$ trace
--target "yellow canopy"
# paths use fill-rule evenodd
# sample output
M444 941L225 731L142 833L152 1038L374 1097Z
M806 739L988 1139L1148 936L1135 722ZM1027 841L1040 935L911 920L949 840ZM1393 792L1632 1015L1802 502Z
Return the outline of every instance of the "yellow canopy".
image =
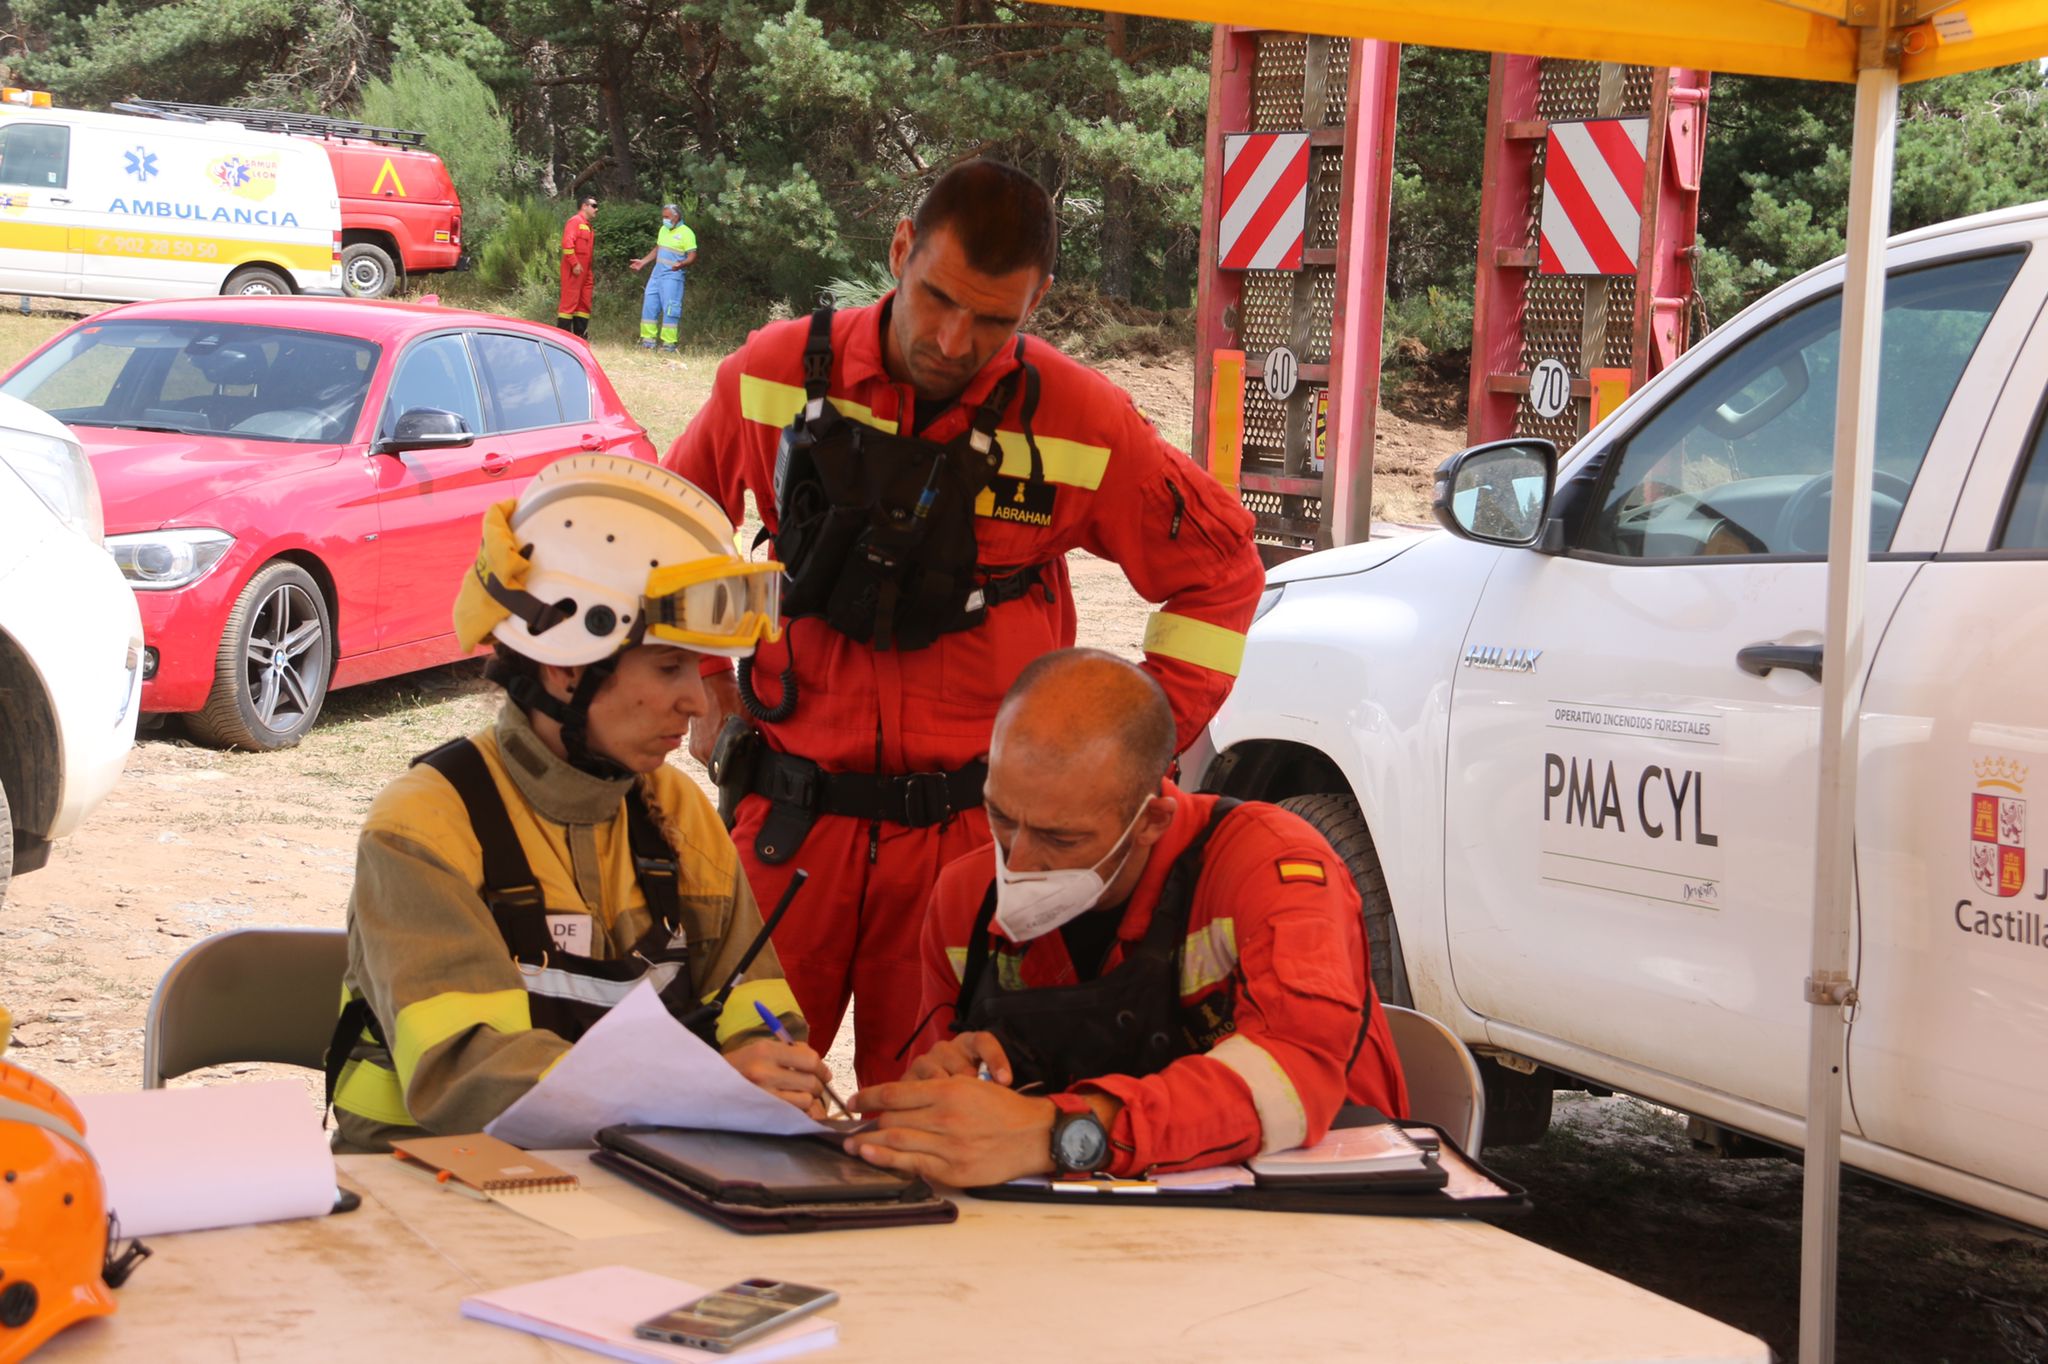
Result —
M1850 83L1856 79L1858 30L1844 21L1847 8L1878 14L1881 0L1297 0L1278 9L1242 0L1111 0L1102 7L1133 14L1217 23L1275 25L1291 31L1374 38L1405 43ZM2048 0L1957 0L1942 7L1940 0L1901 0L1898 9L1905 39L1900 78L1911 81L2030 60L2048 52Z

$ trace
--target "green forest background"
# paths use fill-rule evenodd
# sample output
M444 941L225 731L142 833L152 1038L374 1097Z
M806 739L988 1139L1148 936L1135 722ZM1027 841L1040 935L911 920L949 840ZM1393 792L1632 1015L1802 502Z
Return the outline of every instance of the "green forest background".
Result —
M465 288L493 291L508 312L552 313L555 238L569 197L586 187L600 193L600 270L619 270L651 240L660 201L678 200L704 247L690 284L690 329L702 341L737 336L770 312L804 308L821 287L855 295L887 285L882 255L892 226L945 165L974 153L1028 167L1056 194L1064 229L1057 310L1106 312L1112 326L1172 326L1194 300L1209 36L1205 26L988 0L364 0L16 0L0 6L0 62L10 83L51 90L63 104L98 108L131 96L320 111L426 131L462 189L466 235L481 267ZM1701 225L1701 297L1711 322L1842 249L1852 92L1845 87L1720 76L1713 80ZM1459 367L1468 349L1488 67L1485 55L1411 47L1403 57L1388 308L1389 362ZM1893 218L1896 230L2048 196L2048 76L2022 65L1906 87Z

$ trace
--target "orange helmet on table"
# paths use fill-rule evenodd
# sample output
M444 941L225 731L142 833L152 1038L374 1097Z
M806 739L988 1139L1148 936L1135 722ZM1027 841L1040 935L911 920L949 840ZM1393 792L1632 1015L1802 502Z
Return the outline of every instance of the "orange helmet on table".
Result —
M116 1310L112 1292L148 1250L135 1245L117 1259L111 1253L113 1231L100 1172L85 1143L83 1116L58 1088L21 1068L0 1061L0 1364L16 1364L68 1325Z

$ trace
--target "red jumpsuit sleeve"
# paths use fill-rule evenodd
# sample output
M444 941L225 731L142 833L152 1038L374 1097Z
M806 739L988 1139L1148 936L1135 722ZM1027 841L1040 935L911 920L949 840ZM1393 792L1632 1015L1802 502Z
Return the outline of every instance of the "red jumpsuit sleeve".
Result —
M737 527L744 520L748 462L751 458L739 386L746 352L744 346L720 363L710 396L670 447L661 463L709 495ZM706 676L733 671L733 660L706 654L700 660L700 672ZM757 501L765 506L767 499L757 493Z
M1236 680L1251 619L1263 587L1264 571L1252 539L1253 517L1215 479L1163 439L1123 395L1116 442L1081 536L1084 548L1118 563L1138 593L1161 608L1149 618L1144 638L1145 667L1163 687L1175 715L1178 751L1187 749L1214 714Z
M952 921L963 916L947 913L949 903L959 897L948 894L948 881L942 874L929 899L920 936L920 998L917 1015L919 1026L906 1055L913 1060L950 1036L961 983L954 954L964 959L965 943L971 926L962 923L956 929Z
M1304 827L1299 833L1261 823L1213 849L1196 904L1215 904L1233 916L1241 970L1231 976L1236 1031L1205 1053L1182 1058L1150 1077L1107 1076L1076 1086L1114 1096L1124 1104L1113 1128L1113 1174L1128 1175L1154 1168L1198 1168L1241 1161L1264 1150L1285 1149L1321 1140L1347 1095L1347 1067L1365 1022L1367 965L1358 895L1328 846Z

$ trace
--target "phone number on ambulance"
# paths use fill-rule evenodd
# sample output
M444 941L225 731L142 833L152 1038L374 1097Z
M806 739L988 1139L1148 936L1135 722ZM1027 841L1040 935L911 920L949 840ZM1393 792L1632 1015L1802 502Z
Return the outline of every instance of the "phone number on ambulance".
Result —
M204 260L216 259L220 250L216 243L190 240L107 234L100 234L95 240L95 249L98 254Z

